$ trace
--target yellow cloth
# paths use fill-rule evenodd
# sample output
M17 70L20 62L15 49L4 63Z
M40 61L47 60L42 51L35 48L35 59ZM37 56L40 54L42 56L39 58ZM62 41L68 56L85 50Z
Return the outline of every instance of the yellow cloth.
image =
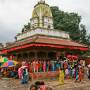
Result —
M60 70L59 77L59 82L62 86L64 83L64 71L62 70Z

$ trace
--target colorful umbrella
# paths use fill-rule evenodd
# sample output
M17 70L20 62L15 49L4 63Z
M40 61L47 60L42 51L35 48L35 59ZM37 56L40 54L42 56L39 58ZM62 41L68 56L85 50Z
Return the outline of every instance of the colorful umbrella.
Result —
M12 67L17 65L18 63L18 62L10 60L6 62L0 67Z
M3 63L8 61L8 58L4 57L3 57L1 58L0 59L0 63Z

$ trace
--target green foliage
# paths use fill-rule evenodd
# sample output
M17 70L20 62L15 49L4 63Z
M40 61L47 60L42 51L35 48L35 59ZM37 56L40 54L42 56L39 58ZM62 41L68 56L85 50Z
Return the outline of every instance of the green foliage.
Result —
M90 48L90 33L87 37L87 46L88 44Z
M80 42L86 44L87 44L87 34L86 30L85 25L81 24L80 27Z
M90 34L87 38L87 34L86 30L85 25L81 24L80 26L81 20L81 16L80 16L76 13L70 13L59 10L60 9L56 6L52 7L51 8L51 9L53 17L54 24L54 28L59 30L63 30L69 33L72 40L74 40L82 43L87 44L90 42L90 40L87 39L90 39Z

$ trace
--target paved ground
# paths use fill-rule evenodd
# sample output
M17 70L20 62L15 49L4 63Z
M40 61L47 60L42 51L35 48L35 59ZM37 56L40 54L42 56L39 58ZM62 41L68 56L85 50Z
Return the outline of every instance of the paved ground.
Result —
M79 83L80 82L75 83L73 79L73 81L71 80L65 80L65 84L63 85L59 85L59 82L56 80L45 80L45 83L49 86L53 88L53 90L90 90L90 81L89 80L85 80ZM0 90L31 90L29 89L31 82L27 83L29 84L24 85L20 84L20 80L11 79L3 78L5 79L0 79Z

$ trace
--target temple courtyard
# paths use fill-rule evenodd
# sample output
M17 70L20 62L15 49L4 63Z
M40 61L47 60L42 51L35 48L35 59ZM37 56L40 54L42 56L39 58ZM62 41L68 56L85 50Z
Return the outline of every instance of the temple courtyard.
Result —
M65 80L65 84L63 85L59 85L59 82L56 80L44 80L46 85L48 85L48 86L53 88L53 90L90 90L90 80L86 79L81 82L77 82L77 83L73 80ZM0 80L0 90L31 90L29 89L30 87L30 85L35 81L31 82L27 83L29 84L22 85L20 82L20 80L14 79L2 78L4 79Z

